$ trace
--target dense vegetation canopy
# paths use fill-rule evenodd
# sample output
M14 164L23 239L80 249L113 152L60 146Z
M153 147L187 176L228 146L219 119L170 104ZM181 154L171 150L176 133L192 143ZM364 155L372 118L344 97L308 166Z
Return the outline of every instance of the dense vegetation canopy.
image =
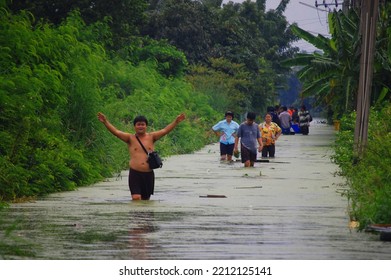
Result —
M186 112L187 120L169 135L158 142L157 148L163 156L191 152L216 139L209 133L211 125L222 117L225 110L233 110L239 115L251 110L259 112L276 102L276 85L281 84L283 71L279 62L296 52L291 45L296 38L291 32L283 14L284 4L274 11L265 11L265 1L247 1L241 4L230 3L222 6L220 1L167 0L163 1L128 0L102 1L64 1L60 0L8 1L2 0L0 6L0 61L1 65L0 80L0 200L13 200L72 189L101 180L127 167L128 155L125 146L106 131L96 118L97 111L103 111L113 124L124 131L132 131L132 120L137 115L146 115L150 121L150 130L161 129L181 112Z

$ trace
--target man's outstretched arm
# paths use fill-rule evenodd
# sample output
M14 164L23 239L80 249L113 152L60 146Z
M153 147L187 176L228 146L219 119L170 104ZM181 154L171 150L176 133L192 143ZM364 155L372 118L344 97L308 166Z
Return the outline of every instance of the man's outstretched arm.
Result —
M172 131L179 123L183 121L186 117L184 113L182 113L176 117L176 119L164 128L155 132L150 133L153 135L153 140L155 141L159 140L159 139Z
M129 143L130 139L130 134L128 133L123 132L119 130L110 123L107 118L103 113L99 112L97 115L98 116L98 120L103 123L108 130L114 135L123 141L127 143Z

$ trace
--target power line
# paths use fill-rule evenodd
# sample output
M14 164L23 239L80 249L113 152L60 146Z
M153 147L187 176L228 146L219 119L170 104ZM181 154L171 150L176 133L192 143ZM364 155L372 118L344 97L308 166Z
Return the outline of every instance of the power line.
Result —
M330 6L335 6L335 8L338 8L339 5L343 6L343 2L339 2L336 0L335 1L330 3L326 3L326 2L327 1L323 0L323 2L319 4L318 1L315 1L315 7L318 8L320 6L324 6L322 7L328 8Z
M303 2L299 2L299 3L308 7L322 11L328 12L327 11L327 10L322 9L318 9L318 7L316 6L314 6L308 4ZM315 3L317 6L317 2L316 4L317 1L315 1Z

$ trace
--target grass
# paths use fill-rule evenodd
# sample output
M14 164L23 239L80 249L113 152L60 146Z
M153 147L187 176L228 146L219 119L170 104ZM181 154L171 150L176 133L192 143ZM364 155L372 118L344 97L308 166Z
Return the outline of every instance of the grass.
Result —
M368 135L368 143L363 154L359 158L354 154L353 144L355 121L355 114L348 115L341 119L341 129L337 136L335 148L334 162L338 164L341 170L340 175L345 176L348 189L345 193L349 201L349 213L351 220L359 223L359 230L365 229L372 224L391 224L391 176L389 171L391 164L391 105L387 105L380 110L371 110L370 117Z

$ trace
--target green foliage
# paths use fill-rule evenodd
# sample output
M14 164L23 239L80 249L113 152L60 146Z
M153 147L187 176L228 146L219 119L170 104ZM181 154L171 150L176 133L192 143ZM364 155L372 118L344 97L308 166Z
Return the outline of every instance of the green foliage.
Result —
M336 138L334 149L336 154L332 158L335 163L339 165L341 171L340 175L348 177L352 166L352 163L356 161L354 153L354 135L355 119L356 115L354 111L353 113L347 114L342 117L340 121L340 129L337 135L337 140Z
M142 51L135 49L135 53L139 53L137 65L132 64L113 54L110 60L102 46L108 41L96 33L107 30L104 23L85 25L78 12L73 12L63 23L56 27L48 24L35 22L32 14L25 12L15 15L9 13L7 9L0 9L0 42L3 50L0 54L1 71L0 76L0 137L0 201L15 200L22 197L39 196L59 191L73 190L79 186L90 184L127 167L128 157L126 146L108 132L96 118L96 112L103 111L113 118L114 123L124 130L129 130L129 124L135 115L144 114L151 120L151 129L159 129L170 123L182 110L188 114L189 123L184 123L158 146L163 155L190 152L201 147L210 140L205 132L211 126L208 122L216 113L208 104L203 93L193 91L191 86L180 77L186 65L186 60L182 54L165 43L157 43Z
M173 77L181 77L183 76L188 65L187 60L183 52L179 51L173 46L169 44L164 40L158 41L146 38L140 38L133 38L134 42L128 46L124 48L118 52L123 59L132 61L134 64L138 64L141 62L149 61L156 64L156 68L159 72L161 74L168 78Z
M4 67L0 79L5 82L0 84L1 100L0 109L2 113L0 127L3 141L0 145L1 159L0 157L1 183L0 198L6 200L15 199L19 197L41 195L56 191L73 189L79 185L93 182L102 177L94 169L94 160L85 159L86 151L85 147L90 142L89 138L94 130L90 123L95 114L100 97L98 88L99 74L97 66L105 56L103 50L93 43L89 44L81 42L78 37L83 25L76 14L72 15L67 22L56 29L46 24L38 24L35 29L31 29L33 18L31 14L23 12L18 15L10 15L4 8L1 12L1 28L0 39L4 52L1 57L1 63Z
M349 188L347 194L351 203L350 216L355 220L360 221L360 228L364 229L367 225L375 223L391 223L391 176L389 170L391 163L391 105L388 104L380 111L371 110L370 116L368 145L362 158L358 160L353 153L354 124L355 116L352 114L342 119L341 124L341 130L338 134L336 143L334 160L341 168L342 175L346 177Z
M289 59L283 63L286 66L302 66L297 75L303 83L303 96L315 96L317 105L324 105L330 108L334 113L334 118L339 118L346 112L350 112L354 110L356 105L356 96L359 85L360 61L361 50L360 20L358 12L350 9L348 15L340 11L329 14L329 19L330 31L332 35L331 40L320 35L315 36L298 27L297 25L292 25L291 30L298 36L319 48L323 52L316 52L312 54L298 54L294 59ZM377 25L378 29L376 41L373 83L371 105L377 104L381 106L382 102L390 100L391 86L389 77L391 68L390 60L391 54L390 49L390 25L391 17L389 16L391 9L391 2L381 6L379 18Z
M185 52L186 56L190 63L194 63L207 60L212 44L216 23L213 11L215 8L203 5L200 1L182 0L167 0L160 1L155 5L150 5L150 14L148 22L143 28L142 34L158 40L162 39L166 39L173 45Z
M302 94L307 97L311 96L315 97L315 105L320 105L329 107L335 114L334 118L339 118L343 113L352 111L355 107L355 99L354 95L357 91L358 87L359 65L360 54L359 49L360 45L358 28L359 24L357 15L353 10L348 17L343 12L330 14L329 18L330 28L333 35L331 39L325 37L321 35L315 36L298 27L297 25L292 25L291 30L297 35L311 43L323 51L310 54L304 53L297 56L284 62L284 66L300 66L302 67L297 74L299 78L303 83L303 89Z
M275 85L285 83L283 75L287 70L282 68L280 64L281 60L291 56L296 50L289 45L297 38L288 30L288 23L282 14L286 7L287 1L282 1L277 11L265 12L265 1L245 1L241 4L230 2L221 7L217 5L215 1L198 1L184 0L178 1L171 0L154 2L150 7L149 20L142 33L156 39L164 38L184 52L193 69L199 67L208 67L211 74L215 69L214 61L219 61L233 65L240 65L242 73L246 73L247 77L240 77L244 82L236 82L230 90L233 94L227 94L228 99L228 105L237 104L239 95L243 97L239 102L240 114L249 110L258 111L264 111L268 105L277 103ZM208 89L208 85L218 85L221 77L219 73L215 82L211 77L205 86L197 82L196 87L202 86L202 90L207 91L212 100L218 100L220 96L219 89L213 86ZM195 77L197 72L191 70L191 80L201 80L205 78L201 72L201 77ZM225 75L237 70L224 68L221 72ZM229 78L227 88L232 85Z
M88 24L94 24L97 22L107 22L105 28L109 27L113 35L110 39L110 42L105 40L105 45L111 49L117 50L122 48L130 43L129 38L139 33L139 28L146 19L145 11L148 4L148 0L113 0L109 1L103 0L81 0L73 1L53 0L49 1L45 0L18 0L16 1L9 1L9 7L13 12L17 13L22 10L27 10L34 14L36 18L49 22L55 25L60 25L68 16L72 12L76 10L80 12L81 19ZM97 33L96 35L107 39L105 31L104 33Z
M2 1L0 13L0 137L0 200L11 200L26 196L40 196L56 191L73 190L79 186L89 184L127 167L128 155L125 145L110 135L96 119L96 113L102 110L119 129L131 131L133 118L142 113L150 119L152 130L162 129L181 112L186 112L187 121L157 143L157 149L165 156L193 151L215 139L210 136L210 127L226 109L233 109L239 114L249 110L261 111L273 100L278 62L281 57L289 54L289 43L293 38L286 28L287 22L282 15L286 5L282 4L278 11L265 14L265 1L231 4L221 7L221 1L151 1L149 13L144 13L148 1L140 0L96 1L52 1L50 6L43 1L10 1L11 13ZM140 30L154 38L137 37ZM188 73L188 61L198 64ZM277 33L283 33L285 38L278 38ZM144 25L146 17L149 23Z
M89 1L91 0L65 1L53 0L49 6L45 0L33 1L13 1L10 5L12 11L29 10L38 18L59 25L66 19L69 13L77 9L81 19L92 26L88 31L85 26L77 39L85 41L100 41L113 57L118 56L135 64L147 60L153 61L158 71L167 77L180 77L187 68L187 61L194 66L200 64L210 67L210 59L221 59L236 64L244 65L244 70L248 74L246 87L235 87L245 99L240 106L245 110L264 111L267 105L278 103L275 85L282 86L286 80L283 75L287 70L281 67L280 61L293 55L297 50L290 45L297 39L288 28L289 23L283 15L289 0L282 1L276 10L265 11L265 0L222 4L221 0L203 1L181 0L151 1L141 0ZM207 91L213 95L213 88ZM236 103L234 98L230 103Z
M241 112L245 112L250 106L251 100L246 96L243 93L240 89L246 88L250 85L250 81L248 81L249 73L245 71L245 66L232 63L223 59L211 59L211 63L212 67L210 68L200 65L191 67L190 72L187 78L194 86L197 91L206 93L210 96L208 100L210 105L218 111L223 112L227 111L228 109L238 113Z
M125 92L119 98L115 89L110 96L109 89L106 95L108 101L103 109L113 124L122 130L127 131L132 131L133 127L133 119L138 115L145 115L149 121L149 128L151 131L163 128L176 118L179 113L185 112L190 122L184 122L168 135L156 143L156 149L164 156L182 153L188 153L200 148L209 141L206 137L205 131L210 130L210 123L206 120L213 119L216 113L207 103L205 94L198 92L194 92L189 84L181 79L167 79L160 75L149 61L136 66L119 62L109 67L112 74L110 83L118 83L120 88L128 88L130 92ZM120 78L114 82L115 77ZM126 151L125 156L129 157ZM124 155L124 150L120 152ZM119 149L116 154L120 153ZM122 75L126 75L125 79Z

